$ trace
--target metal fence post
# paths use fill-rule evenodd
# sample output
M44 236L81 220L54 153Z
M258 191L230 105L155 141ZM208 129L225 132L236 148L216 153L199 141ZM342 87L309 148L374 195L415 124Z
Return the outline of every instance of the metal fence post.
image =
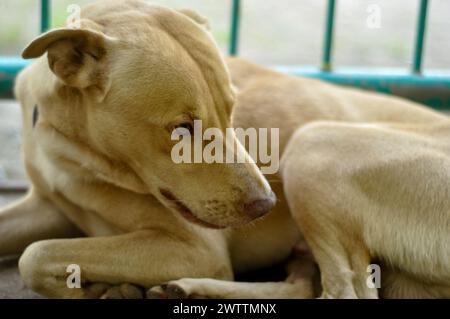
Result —
M233 56L237 55L239 38L240 15L241 7L241 1L239 0L232 0L231 17L231 28L230 32L229 53L232 57Z
M428 4L428 0L420 0L420 4L417 25L416 41L415 45L413 61L413 73L420 74L422 70L422 61L424 45L424 41L426 28L426 24Z
M41 0L41 21L40 29L42 33L47 31L50 27L51 21L50 22L51 10L51 1L49 0Z
M335 10L335 6L336 0L328 0L327 6L327 10L325 28L324 39L323 50L322 63L321 67L322 71L331 71L332 65L332 60L333 38L334 26Z

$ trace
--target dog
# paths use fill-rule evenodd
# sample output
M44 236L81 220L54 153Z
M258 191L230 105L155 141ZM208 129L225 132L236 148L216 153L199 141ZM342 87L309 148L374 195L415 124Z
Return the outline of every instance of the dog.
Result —
M23 58L39 58L18 75L15 92L23 110L23 146L26 170L33 186L22 200L2 210L0 214L0 255L20 254L19 271L26 285L43 296L60 298L143 297L135 286L147 288L149 297L277 298L315 298L313 279L317 262L321 278L321 298L378 298L378 290L367 286L367 267L375 261L382 266L382 297L450 297L450 185L450 121L446 116L407 100L333 85L317 80L284 75L238 58L222 58L209 32L207 20L191 10L178 11L136 0L95 2L82 10L81 28L54 29L38 37L23 52ZM264 177L237 141L237 151L248 161L238 164L175 164L171 159L171 132L180 128L191 131L195 119L200 119L205 127L280 128L281 167L278 174ZM264 267L286 260L295 247L303 247L290 266L290 277L284 282L233 283L234 274ZM68 266L77 264L81 271L81 288L71 289L67 286Z

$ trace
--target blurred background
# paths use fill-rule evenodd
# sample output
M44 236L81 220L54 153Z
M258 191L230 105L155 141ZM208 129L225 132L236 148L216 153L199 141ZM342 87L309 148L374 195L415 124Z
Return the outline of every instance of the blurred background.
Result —
M407 70L411 68L419 2L414 0L339 0L336 9L335 31L333 63L335 67L358 67L378 70L385 69L396 69ZM327 0L243 0L242 4L239 49L239 55L259 63L271 66L285 65L290 66L294 65L318 67L321 61ZM40 19L40 0L0 0L0 56L18 56L26 44L39 34ZM442 72L450 72L450 0L433 0L429 2L427 27L423 66L425 73L435 70ZM20 157L20 109L16 102L9 100L0 100L0 181L6 180L25 179ZM152 2L176 8L188 8L195 9L210 20L213 35L226 55L228 51L228 43L230 36L231 0L153 0ZM51 9L52 15L52 27L63 26L69 14L66 10L70 4L83 5L92 1L86 0L53 0ZM375 7L378 12L379 19L375 25L368 22Z
M411 64L419 0L339 0L336 8L334 64L338 66L387 67L407 68ZM271 65L318 65L321 56L323 28L325 24L326 0L243 0L239 54L256 62ZM39 0L0 0L0 55L17 55L39 32ZM429 6L426 45L424 60L424 69L450 69L450 0L431 0ZM190 8L195 9L210 20L214 37L226 54L229 35L231 0L152 0L151 2L177 8ZM52 0L52 26L63 26L68 16L67 7L71 4L83 5L93 1L87 0ZM374 4L380 9L380 27L370 27L367 22Z

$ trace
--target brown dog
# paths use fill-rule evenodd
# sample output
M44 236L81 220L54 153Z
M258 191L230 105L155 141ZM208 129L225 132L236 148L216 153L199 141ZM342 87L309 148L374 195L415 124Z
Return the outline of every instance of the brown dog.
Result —
M26 284L36 291L50 297L100 297L110 285L129 283L151 288L151 296L266 297L312 297L312 265L309 259L303 265L294 265L291 280L281 283L233 283L233 273L264 267L285 259L304 234L322 273L323 297L377 297L377 291L366 286L367 267L375 257L386 267L389 280L385 279L387 296L449 296L450 279L449 232L450 194L449 135L450 122L446 117L416 104L401 99L339 87L313 80L286 76L237 59L229 59L226 66L208 32L204 19L190 11L180 12L134 0L98 2L83 9L81 29L57 29L40 36L24 50L24 58L44 56L22 72L17 81L16 94L23 107L23 138L26 167L33 186L26 198L0 212L0 254L18 253L27 247L20 260L20 272ZM234 127L280 128L280 150L283 155L281 174L267 177L279 200L270 214L247 225L251 221L267 213L274 204L274 197L268 183L251 160L244 164L174 164L169 153L173 146L171 131L180 127L190 130L195 119L202 119L204 127L224 128L231 126L232 106ZM82 288L67 288L67 267L72 264L80 265ZM81 231L87 238L43 240L79 236ZM237 99L232 88L227 66L237 90ZM163 287L157 285L181 278L192 278L173 281ZM307 124L318 119L331 122ZM238 147L244 158L249 155ZM127 297L125 288L118 293Z

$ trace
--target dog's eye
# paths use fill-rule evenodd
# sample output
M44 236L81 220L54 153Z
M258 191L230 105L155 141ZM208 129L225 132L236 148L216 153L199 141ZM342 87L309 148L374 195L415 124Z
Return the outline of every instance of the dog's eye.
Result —
M186 132L186 130L190 133L191 137L194 133L194 129L192 123L188 122L184 122L186 123L180 123L182 124L175 125L174 130L179 130L180 133L183 134L183 132Z

